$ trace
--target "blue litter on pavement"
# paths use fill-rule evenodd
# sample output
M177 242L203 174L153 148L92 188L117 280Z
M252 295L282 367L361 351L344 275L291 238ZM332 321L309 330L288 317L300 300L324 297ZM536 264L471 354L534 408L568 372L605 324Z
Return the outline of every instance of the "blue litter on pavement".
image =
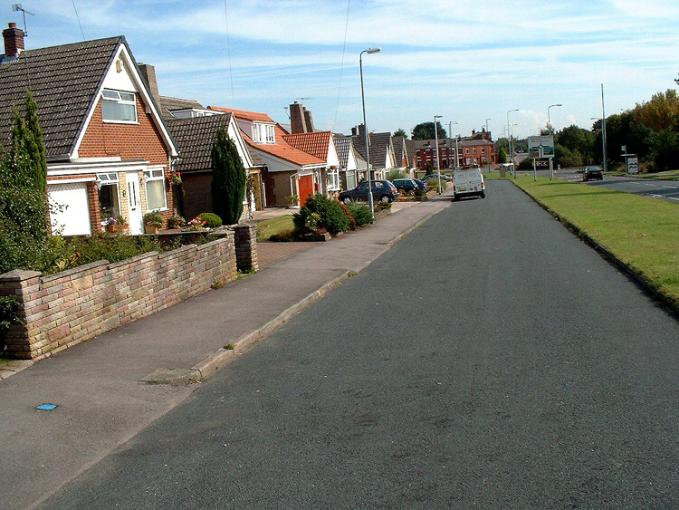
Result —
M35 407L36 410L45 411L52 411L58 407L58 405L51 403L44 403Z

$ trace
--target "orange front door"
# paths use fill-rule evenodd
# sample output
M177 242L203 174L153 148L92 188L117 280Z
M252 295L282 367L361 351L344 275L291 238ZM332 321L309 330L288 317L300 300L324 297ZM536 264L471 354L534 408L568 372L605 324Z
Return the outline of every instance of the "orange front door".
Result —
M309 198L313 195L313 177L314 176L310 175L299 177L299 183L298 183L300 204L303 208Z

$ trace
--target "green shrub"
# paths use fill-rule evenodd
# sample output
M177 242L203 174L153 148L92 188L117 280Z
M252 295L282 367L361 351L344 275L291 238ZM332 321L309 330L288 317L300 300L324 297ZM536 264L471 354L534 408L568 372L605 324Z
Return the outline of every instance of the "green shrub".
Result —
M379 201L374 206L376 211L389 210L390 210L392 206L392 202L385 202Z
M322 195L318 194L308 200L305 206L297 213L293 217L293 221L298 232L303 232L312 231L318 229L325 229L333 235L347 230L351 227L349 220L342 210L338 201L329 199Z
M370 223L371 217L370 208L366 205L353 201L348 204L347 208L356 222L357 226L363 226Z
M215 228L223 225L223 223L221 218L217 214L206 212L199 214L199 218L205 222L205 226L209 228Z
M349 210L346 204L339 202L340 207L343 213L348 220L349 222L349 229L354 230L356 229L357 225L357 223L355 219Z
M402 171L398 170L390 170L387 174L386 179L390 181L393 181L397 179L401 179L406 178L406 176Z
M7 331L13 324L21 322L21 320L19 316L20 304L17 298L13 296L0 296L0 357L5 349L5 336Z

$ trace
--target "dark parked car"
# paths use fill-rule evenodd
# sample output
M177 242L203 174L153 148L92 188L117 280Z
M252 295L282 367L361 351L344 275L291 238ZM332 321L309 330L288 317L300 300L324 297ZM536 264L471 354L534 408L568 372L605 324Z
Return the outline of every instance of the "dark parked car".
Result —
M424 181L417 179L413 179L421 191L427 191L427 183L424 182Z
M596 166L589 166L584 168L583 173L583 181L596 180L603 180L603 173L601 168Z
M413 179L402 178L404 179L394 179L392 182L396 188L400 191L408 192L412 192L419 187L418 183Z
M393 202L397 198L399 194L397 189L390 181L384 180L379 180L371 182L373 201ZM354 189L341 192L339 196L340 201L347 203L351 201L368 201L368 181L363 181Z

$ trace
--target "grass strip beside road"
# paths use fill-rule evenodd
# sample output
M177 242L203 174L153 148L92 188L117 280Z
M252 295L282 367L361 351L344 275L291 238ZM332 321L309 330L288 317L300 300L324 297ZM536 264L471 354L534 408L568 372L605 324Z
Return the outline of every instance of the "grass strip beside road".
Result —
M259 221L256 223L257 232L257 241L264 241L269 240L270 236L274 234L277 234L294 229L294 227L292 215L286 215Z
M532 176L521 176L514 182L544 205L602 246L631 269L649 285L670 300L675 307L679 307L679 206L665 201L617 191L601 187L540 178L534 183Z

